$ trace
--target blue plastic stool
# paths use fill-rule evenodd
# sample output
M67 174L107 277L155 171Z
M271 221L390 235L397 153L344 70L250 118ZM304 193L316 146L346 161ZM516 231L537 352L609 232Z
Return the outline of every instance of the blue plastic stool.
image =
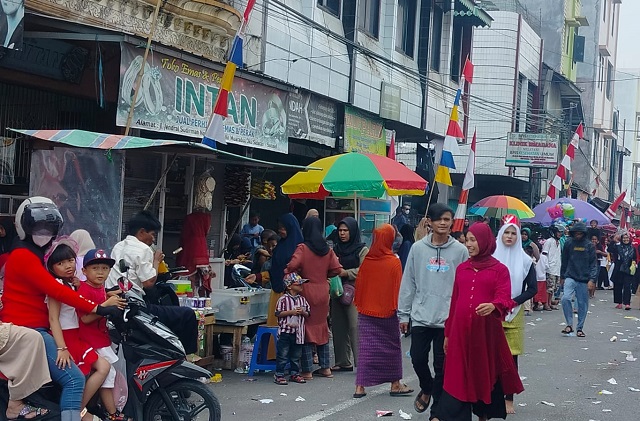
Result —
M270 338L273 337L274 343L277 343L277 336L278 328L261 325L258 328L254 345L248 376L253 376L255 371L260 370L266 371L267 370L275 371L276 367L276 361L267 359Z

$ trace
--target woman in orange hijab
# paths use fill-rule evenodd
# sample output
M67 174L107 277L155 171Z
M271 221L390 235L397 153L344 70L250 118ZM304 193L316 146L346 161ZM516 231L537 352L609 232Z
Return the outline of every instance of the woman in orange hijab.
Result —
M402 276L401 262L392 250L397 230L391 225L385 224L374 230L373 243L360 268L356 279L354 303L358 312L359 355L354 398L366 397L365 387L391 382L390 396L399 396L413 393L413 390L400 382L402 375L402 355L398 317L397 312L399 289Z

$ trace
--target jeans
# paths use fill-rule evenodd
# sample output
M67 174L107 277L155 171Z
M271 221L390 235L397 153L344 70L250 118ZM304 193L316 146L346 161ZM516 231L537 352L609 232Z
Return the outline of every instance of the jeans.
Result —
M80 420L81 402L85 384L85 378L80 369L72 361L70 366L64 369L59 369L56 364L57 352L57 346L54 339L47 329L35 329L43 336L46 351L49 370L53 382L61 386L62 390L60 398L60 409L65 417L62 418L73 420Z
M296 343L296 333L280 333L278 339L276 347L277 351L276 362L276 367L275 376L284 376L285 368L288 362L290 364L290 374L293 375L299 374L300 371L299 366L303 345Z
M578 316L577 330L582 330L587 315L589 300L588 287L586 282L579 282L571 278L566 278L564 282L564 288L562 300L562 307L567 326L573 326L573 309L571 301L575 292L575 295L577 304Z
M414 370L418 377L421 390L425 394L431 395L432 399L431 414L430 418L438 417L438 406L443 389L444 372L443 369L445 356L443 347L444 343L444 328L435 328L420 326L413 326L411 332L411 344L410 353ZM433 342L433 367L435 375L433 377L429 365L429 354Z

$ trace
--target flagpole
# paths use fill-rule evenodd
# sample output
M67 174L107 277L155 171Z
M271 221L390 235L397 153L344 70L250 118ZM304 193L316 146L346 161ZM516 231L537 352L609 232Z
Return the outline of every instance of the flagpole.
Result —
M153 38L157 27L157 21L160 9L165 0L158 0L155 8L150 30L147 39L147 43L143 57L142 64L135 81L133 95L131 99L131 103L129 113L127 119L124 136L128 136L130 131L136 103L143 75L144 75L145 67Z

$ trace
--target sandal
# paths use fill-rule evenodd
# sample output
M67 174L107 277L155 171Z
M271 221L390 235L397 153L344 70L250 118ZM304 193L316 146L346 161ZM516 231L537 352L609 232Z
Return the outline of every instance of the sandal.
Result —
M284 376L274 376L274 383L278 384L279 385L288 385L288 382Z
M289 380L292 382L303 384L307 382L306 381L301 375L297 374L293 375L291 375Z
M316 376L328 378L333 378L334 376L335 375L331 374L331 370L329 368L329 374L326 374L321 371L324 369L318 369L312 372L312 374Z
M426 394L421 391L420 391L414 401L414 408L418 413L422 413L426 411L431 401L431 396ZM426 395L428 398L426 401L421 398Z
M579 337L586 337L586 336L582 330L580 329L578 329L576 333L576 336Z
M334 372L353 372L354 370L353 366L341 366L338 365L331 367L331 371Z
M572 326L567 326L560 332L566 335L573 333L573 329Z
M132 421L132 418L127 416L119 411L114 412L116 413L110 414L105 411L105 415L104 420L113 421Z
M17 417L15 418L8 419L8 421L21 420L29 420L49 414L49 409L32 406L28 404L24 404ZM35 416L27 418L27 415L35 413Z
M395 391L393 390L390 391L390 396L402 396L411 394L415 391L414 390L410 388L405 384L400 384L401 388L400 389Z

